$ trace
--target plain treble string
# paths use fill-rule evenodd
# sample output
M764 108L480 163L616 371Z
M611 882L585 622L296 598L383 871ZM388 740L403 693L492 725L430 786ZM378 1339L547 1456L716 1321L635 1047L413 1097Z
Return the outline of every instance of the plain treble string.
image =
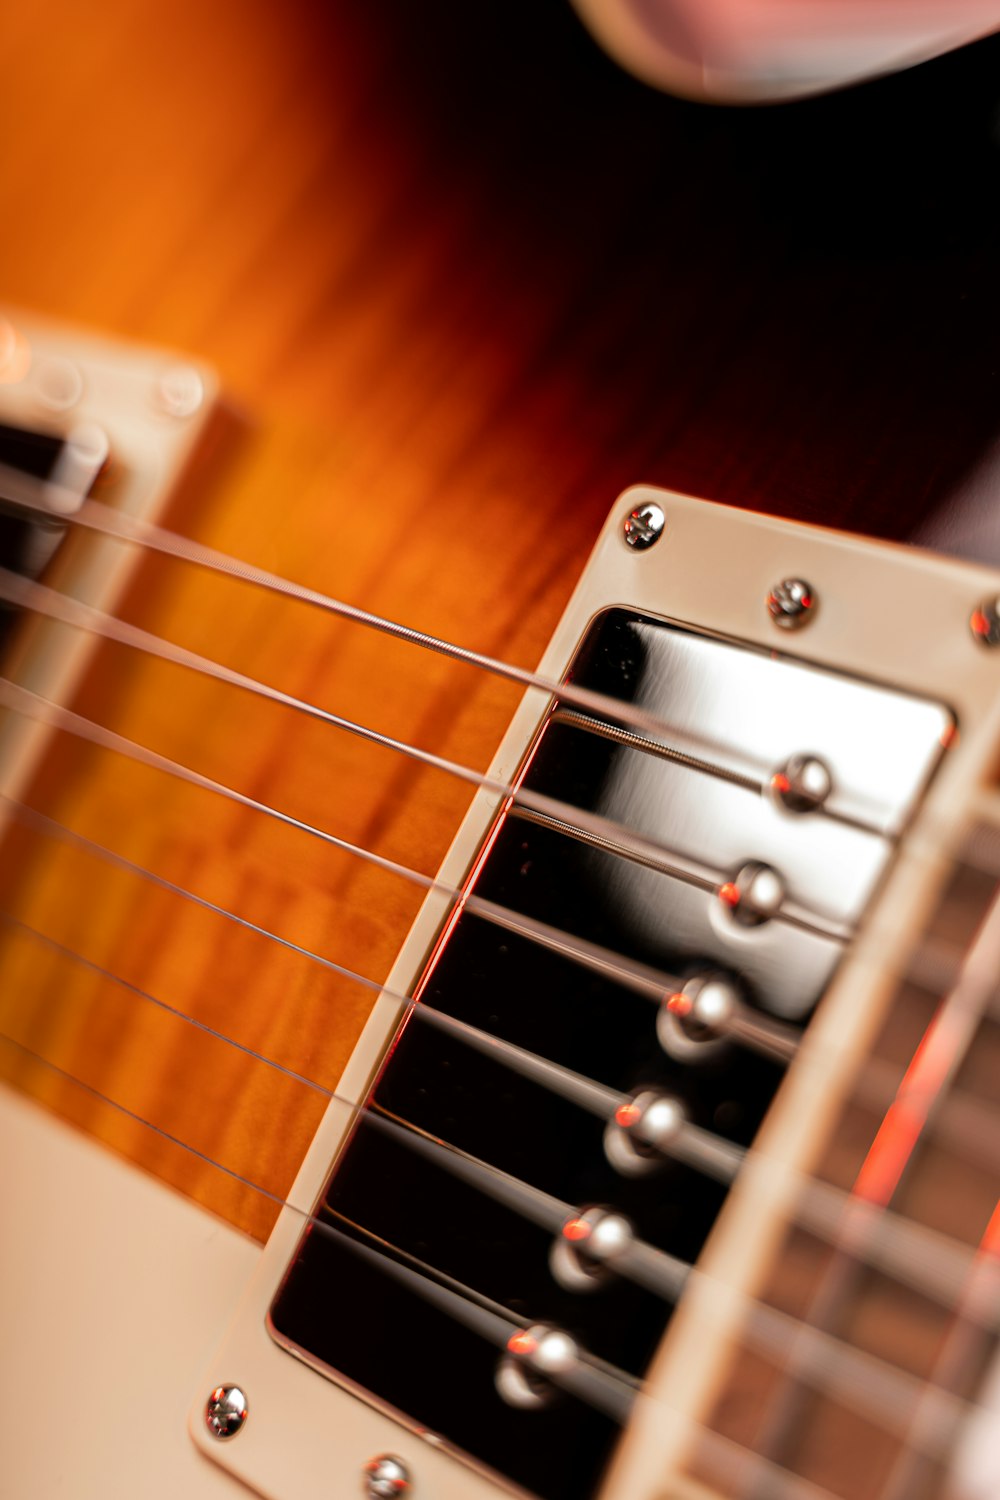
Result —
M530 916L512 910L395 861L251 797L14 684L0 678L0 704L129 759L266 816L424 890L460 904L463 910L558 952L574 962L609 977L656 1002L682 988L682 977L662 972L605 949L587 939L573 936ZM787 1060L795 1048L788 1028L764 1016L755 1016L753 1025L734 1030L734 1038Z
M274 943L350 981L355 982L378 993L386 989L383 984L217 903L212 901L109 848L105 845L74 830L47 814L1 791L0 802L20 823L38 833L58 840L202 909L266 940Z
M60 521L139 546L293 600L409 644L507 680L525 688L531 688L602 718L608 718L658 738L664 735L681 737L702 749L715 749L714 743L689 731L678 731L650 712L574 683L559 683L537 672L477 652L388 619L272 573L152 523L111 509L100 502L88 499ZM54 488L47 482L0 468L0 478L14 503L51 518L52 508L44 498ZM74 494L69 497L75 507L79 497ZM741 775L740 766L730 768ZM733 761L737 757L729 746Z
M714 891L727 879L724 873L655 839L647 838L597 814L524 786L508 783L329 711L225 666L0 567L0 598L53 619L273 702L482 789L564 833L702 889ZM828 920L799 903L786 899L781 906L780 919L844 942L851 936L851 928Z
M70 493L65 497L72 512L60 517L66 522L266 590L516 684L545 694L548 698L584 712L578 727L586 727L586 715L615 722L654 742L660 755L764 792L776 767L758 764L731 744L721 745L689 728L683 729L638 706L570 681L563 682L456 644L326 595L147 521L113 510L104 504ZM44 497L52 490L58 497L59 487L0 466L0 479L10 500L28 509L51 517L52 510ZM674 739L701 753L675 750L663 740ZM840 817L834 810L823 808L822 816ZM854 826L870 826L848 817Z
M349 981L406 1005L409 996L208 899L72 829L51 816L0 791L0 804L28 828L67 844L283 948ZM952 1090L934 1126L943 1138L991 1170L999 1159L993 1143L995 1122L979 1100ZM534 930L530 940L562 953L618 982L629 982L635 991L658 1003L663 1001L668 976L651 971L623 974L620 962L607 950L585 948L573 953L574 943L582 940L567 938L558 942L551 933ZM791 1058L799 1048L799 1034L772 1019L746 1009L729 1037L735 1044L752 1046L778 1058ZM891 1065L869 1058L851 1085L855 1099L866 1108L884 1112L894 1097L897 1082ZM489 919L503 926L503 908L495 907ZM803 1055L809 1054L808 1042L802 1043Z
M0 909L0 922L25 935L50 951L68 959L88 971L124 989L140 1000L169 1014L218 1041L237 1050L250 1058L304 1086L328 1099L336 1098L334 1091L212 1026L62 943L6 911Z
M411 997L208 899L72 829L51 816L0 791L0 802L19 822L38 833L59 840L318 965L340 977L405 1005ZM983 1104L971 1096L960 1095L953 1087L934 1126L942 1138L991 1170L997 1166L997 1152L993 1145L995 1120L987 1116ZM574 939L557 940L550 933L536 930L531 933L531 940L562 953L621 983L628 979L636 992L662 1004L667 976L637 972L625 976L614 956L604 950L573 950ZM786 1037L780 1022L757 1016L748 1009L738 1027L734 1027L730 1038L735 1044L753 1045L779 1058L793 1056L799 1045L797 1032ZM890 1065L869 1059L851 1085L855 1099L867 1108L884 1112L895 1096L896 1078ZM490 918L498 925L504 925L503 908L495 907Z
M267 1059L261 1059L261 1061L267 1061ZM561 694L561 696L565 696L565 694ZM303 1082L307 1082L307 1080L303 1080ZM419 643L424 643L422 642L416 642ZM249 679L246 680L249 681ZM225 1038L222 1039L225 1040Z

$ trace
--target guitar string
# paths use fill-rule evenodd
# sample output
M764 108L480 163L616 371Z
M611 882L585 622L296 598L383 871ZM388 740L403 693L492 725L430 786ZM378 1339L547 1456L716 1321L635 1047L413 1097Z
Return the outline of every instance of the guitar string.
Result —
M309 1212L279 1193L267 1188L161 1127L60 1067L5 1032L0 1031L0 1039L31 1060L142 1127L194 1157L204 1165L221 1173L254 1194L258 1194L277 1208L290 1210L304 1226L343 1240L317 1213ZM905 1373L847 1345L842 1345L838 1353L835 1346L842 1343L832 1336L823 1335L831 1341L824 1353L836 1355L835 1383L839 1389L844 1384L843 1394L848 1395L847 1379L854 1372L854 1360L859 1357L866 1364L865 1379L871 1382L872 1369L877 1369L880 1379L864 1393L871 1399L881 1400L889 1380L904 1388L897 1402L894 1394L888 1403L901 1422L907 1416L902 1405L909 1398L911 1403L927 1394L927 1382ZM797 1484L801 1478L794 1472L715 1432L708 1423L681 1413L682 1420L697 1429L702 1438L711 1444L718 1440L729 1448L748 1455L754 1467L776 1475L787 1475ZM799 1321L751 1297L746 1297L707 1273L698 1271L699 1279L712 1284L713 1293L721 1292L727 1296L735 1295L751 1309L764 1310L770 1319L771 1314L784 1325L799 1325ZM988 1410L978 1402L943 1391L944 1407L950 1411L981 1413ZM661 1399L644 1389L639 1394L642 1401L651 1404L669 1416L677 1413ZM523 1329L528 1325L507 1310L502 1310L512 1329ZM817 1362L814 1373L818 1383L824 1384L830 1367ZM805 1488L801 1494L820 1495L836 1500L832 1492L817 1488ZM379 1258L380 1267L388 1269L392 1258L382 1254ZM357 1105L343 1101L355 1116L361 1113ZM773 1352L776 1341L772 1333L770 1341ZM433 1269L435 1277L445 1276L434 1268L426 1268ZM476 1293L473 1298L481 1304L481 1294ZM844 1369L844 1357L851 1368ZM453 1315L456 1309L453 1304L449 1310ZM631 1390L631 1378L625 1377ZM394 1252L405 1254L392 1247ZM932 1394L937 1399L936 1389Z
M67 958L89 972L116 984L140 1000L167 1013L256 1061L329 1099L336 1097L333 1091L311 1078L223 1032L80 953L4 910L0 910L0 923L29 937L35 942L53 952Z
M641 708L571 682L562 682L472 650L333 598L149 522L119 512L89 498L80 504L78 493L66 491L66 502L78 508L62 520L166 555L313 606L413 645L547 693L551 697L646 732L635 737L641 746L691 767L765 794L775 769L754 765L750 772L685 753L648 737L649 733L672 736L722 754L733 753L733 744L724 747L690 730L682 730ZM60 496L60 485L21 474L0 464L0 479L9 491L7 499L51 518L52 506L43 496ZM815 812L866 831L883 833L879 826L826 805ZM587 714L568 713L561 716L578 727L589 727ZM456 765L450 773L471 778L481 774ZM803 914L789 907L784 914L797 923ZM376 739L375 733L356 725L353 731ZM395 746L408 753L415 749L397 741Z
M519 1339L526 1343L530 1325L513 1321L510 1311L483 1294L336 1212L335 1216L379 1247L373 1251L353 1236L342 1235L342 1244L376 1264L381 1272L397 1280L452 1319L482 1333L501 1354L516 1348ZM627 1422L639 1391L639 1382L628 1373L594 1355L573 1340L577 1355L552 1374L552 1382L621 1425Z
M417 1002L406 1019L439 1028L484 1053L502 1058L505 1065L555 1091L605 1120L609 1127L631 1106L633 1096L613 1090L435 1009L427 1004ZM968 1267L968 1253L949 1244L950 1264L945 1268L938 1252L943 1248L908 1220L901 1223L919 1231L907 1242L899 1220L891 1222L891 1244L876 1247L890 1252L894 1279L907 1282L950 1307L954 1297L953 1287L961 1283ZM682 1119L671 1136L658 1147L665 1154L726 1185L732 1182L737 1172L749 1165L762 1176L783 1172L757 1147L744 1148ZM854 1195L796 1170L786 1174L796 1193L793 1222L826 1241L837 1238L845 1213L857 1218L863 1214ZM979 1318L992 1326L1000 1321L1000 1314L984 1307ZM904 1259L900 1255L900 1237L905 1244ZM931 1274L932 1250L937 1274Z
M26 589L34 592L18 593L12 588L10 597L18 597L30 606L49 611L71 623L100 630L114 639L124 640L140 649L157 650L167 658L203 671L208 670L237 685L247 687L290 704L365 737L377 739L391 748L403 750L451 772L475 781L497 793L514 792L513 788L448 761L390 740L372 731L295 699L274 689L266 688L242 676L173 646L134 628L101 614L42 587L17 579L16 575L4 574L5 578L20 590ZM772 1045L764 1048L780 1056L791 1056L796 1043L787 1035L783 1038L772 1023L774 1034L771 1039ZM684 878L685 873L706 886L718 884L718 872L712 872L712 881L704 880L705 872L693 870L678 873ZM588 841L603 847L615 847L608 844L605 834L596 832L592 828L582 835ZM557 826L563 831L581 836L581 830L566 818L551 821L550 826ZM618 837L616 852L629 856L643 858L644 850L637 845L632 849L622 848ZM523 802L530 804L533 794L523 787L518 794ZM558 803L551 799L540 799L551 807L566 808L565 804ZM646 856L644 861L662 869L660 860ZM551 820L552 814L541 813L537 821ZM793 910L782 914L796 921L797 913ZM72 612L60 615L58 610L63 607ZM96 616L100 616L105 625L96 624ZM51 602L57 598L62 603L57 607ZM751 1025L759 1025L755 1018L751 1017ZM816 924L814 919L808 924L815 928Z
M907 1427L914 1408L923 1403L928 1425L939 1429L965 1415L963 1399L937 1388L929 1390L919 1376L903 1377L897 1369L862 1351L846 1348L828 1336L821 1335L814 1347L813 1372L825 1394L832 1393L841 1404L871 1416L873 1403L884 1430L895 1432L900 1427ZM701 1279L717 1298L722 1292L725 1302L748 1312L748 1341L759 1352L774 1356L789 1344L792 1335L788 1324L804 1334L812 1331L798 1328L796 1320L739 1294L732 1298L718 1280L705 1275ZM327 1204L326 1212L379 1245L386 1260L399 1258L420 1269L421 1278L458 1289L466 1300L481 1305L485 1300L491 1312L510 1318L509 1310L416 1256ZM933 1440L928 1440L927 1429L922 1429L911 1445L924 1457L940 1457L940 1440L935 1429ZM612 1367L620 1380L640 1393L627 1373ZM656 1403L658 1398L643 1392L647 1400Z
M683 988L684 979L626 958L584 938L566 932L394 861L233 789L21 687L0 678L0 704L202 790L218 795L370 864L388 874L448 900L460 902L464 910L560 954L586 968L611 978L655 1003ZM786 1060L794 1049L789 1027L743 1006L738 1015L742 1040Z
M0 790L0 804L26 827L67 844L201 908L366 988L378 993L386 989L384 984L266 927L173 881L67 826L53 817Z
M742 1329L757 1352L773 1355L790 1347L793 1336L808 1341L812 1384L821 1370L823 1389L835 1389L840 1402L866 1413L873 1397L895 1424L909 1423L917 1397L932 1422L953 1417L957 1399L943 1386L946 1402L937 1404L937 1388L879 1357L855 1347L741 1291L635 1237L605 1262L592 1262L594 1271L634 1281L664 1300L676 1301L684 1288L700 1283L747 1317ZM580 1227L582 1208L563 1202L510 1176L499 1168L433 1136L377 1105L363 1113L366 1124L389 1133L409 1150L417 1152L490 1197L495 1198L560 1239ZM324 1203L328 1212L338 1212L332 1204Z
M474 897L468 897L465 902L469 905L465 909L471 909L473 913L477 912L488 916L495 912L491 903L481 903L480 898ZM517 930L522 930L525 925L525 921L531 921L531 919L524 919L514 914L501 909L502 914L501 918L505 926L516 927ZM662 982L658 980L658 999L663 995L664 991ZM458 894L453 888L448 888L445 894L452 895ZM196 778L196 784L204 784L204 778ZM62 709L58 709L58 714L62 715L67 713ZM75 718L77 715L69 715L70 718ZM154 757L154 760L159 760L161 757ZM333 842L333 835L328 835ZM19 694L23 690L16 690ZM117 740L118 736L111 736ZM562 945L562 939L559 939Z
M563 955L567 959L620 983L654 1003L662 1003L664 996L681 988L681 978L630 961L583 938L573 936L473 894L464 897L464 910ZM226 788L117 736L43 700L39 700L52 715L47 720L159 769L253 807L264 807ZM817 1050L781 1023L742 1006L731 1032L731 1040L786 1061L798 1049L821 1061ZM339 848L390 868L390 873L411 879L453 901L463 899L462 889L414 873L335 837L266 807L270 814ZM6 689L31 704L34 695L0 682L0 702ZM355 972L328 959L326 964L349 979L366 980Z
M953 1323L942 1343L928 1377L937 1385L945 1389L954 1389L973 1365L981 1343L981 1331L964 1316L964 1305L973 1291L971 1271L969 1284L955 1312ZM881 1490L880 1500L905 1500L913 1493L915 1476L912 1449L906 1442ZM1000 1245L1000 1209L998 1209L981 1241L980 1251L981 1257L995 1256ZM916 1431L923 1419L923 1405L919 1405L911 1420L911 1428Z
M204 778L196 778L196 784L204 784ZM64 711L64 709L58 709L58 714L67 714L67 711ZM331 839L331 841L337 841L333 839L333 835L328 835ZM70 718L76 717L76 715L66 715ZM478 899L472 896L471 901ZM19 693L25 690L15 690ZM517 921L520 921L520 918L517 918ZM473 906L472 909L476 909ZM51 704L47 706L52 706ZM489 903L486 904L489 906ZM27 695L30 696L30 694Z
M54 1064L28 1047L0 1031L0 1041L7 1043L37 1064L59 1076L136 1124L147 1129L170 1144L188 1153L200 1162L262 1198L278 1210L287 1208L302 1224L304 1229L316 1230L325 1235L335 1235L336 1231L316 1215L218 1161L196 1147L188 1144ZM738 1466L740 1473L764 1472L780 1485L779 1492L789 1500L845 1500L845 1498L814 1484L758 1455L752 1450L714 1431L708 1423L660 1403L658 1409L672 1421L694 1429L700 1441L708 1444L711 1449L726 1455L727 1468ZM656 1400L645 1392L640 1399L645 1402Z
M710 739L669 726L656 715L634 705L573 683L559 683L537 672L458 645L339 600L149 522L113 509L89 498L80 503L78 494L67 492L68 501L79 508L58 518L61 523L89 530L262 589L514 683L524 688L533 688L601 718L608 718L655 737L673 733L702 748L716 748ZM53 509L44 496L58 497L62 492L58 485L26 476L0 463L0 484L8 501L52 520ZM733 765L735 774L747 774Z
M604 817L519 784L514 785L378 731L270 686L35 582L0 567L0 598L45 616L273 702L472 785L507 800L560 831L702 889L716 890L728 876L672 847ZM850 925L829 920L803 903L785 899L780 910L780 920L838 941L848 941L852 932Z
M679 851L652 839L629 845L624 825L601 819L601 829L585 810L504 781L320 707L235 670L9 570L0 567L0 598L50 619L78 628L286 707L503 798L517 796L519 805L560 824L564 832L586 838L659 869L666 868L656 856L659 851L673 859L684 858ZM581 713L557 708L551 718L572 727L619 742L679 765L730 782L758 796L768 796L770 782L729 773L724 768ZM846 924L832 923L806 906L787 901L782 908L782 919L844 939L851 934ZM699 885L720 884L721 874L690 860L688 872L666 870ZM812 810L867 833L880 834L873 826L820 807Z
M796 1206L790 1222L829 1242L836 1241L845 1215L867 1213L849 1193L804 1174L778 1166L756 1148L739 1148L692 1125L687 1131L692 1148L665 1151L728 1184L739 1168L748 1165L757 1173L759 1191L768 1173L772 1182L783 1177L796 1194ZM967 1273L969 1258L967 1249L911 1221L887 1217L875 1226L868 1263L946 1306L950 1306ZM466 1044L502 1055L509 1065L598 1113L610 1116L630 1098L551 1062L439 1012L421 1002L399 996L406 1009L400 1023L413 1017L457 1034ZM129 992L245 1053L336 1102L355 1108L354 1102L233 1040L229 1036L194 1020L191 1016L9 914L0 912L0 920ZM996 1320L992 1307L986 1304L978 1315L984 1327L992 1327Z
M721 1300L748 1313L741 1334L756 1351L773 1359L809 1339L810 1362L800 1362L797 1375L849 1410L853 1410L894 1436L902 1435L910 1448L924 1458L940 1460L948 1455L953 1431L968 1414L985 1415L989 1409L936 1386L918 1376L908 1376L869 1353L843 1345L841 1341L737 1292L702 1273L699 1279L710 1287L717 1311ZM327 1204L326 1211L380 1246L382 1269L399 1277L399 1268L389 1269L398 1258L421 1269L419 1294L427 1297L427 1281L459 1289L463 1298L481 1306L484 1296L347 1217ZM666 1403L644 1391L643 1398L664 1409ZM446 1306L444 1310L470 1324L474 1322ZM918 1429L914 1421L917 1411L923 1417ZM608 1412L609 1407L597 1399L593 1403ZM440 1297L429 1296L440 1307ZM498 1304L489 1307L507 1313Z
M38 833L59 840L205 910L373 992L407 1005L411 997L256 923L128 859L32 807L0 792L0 802L25 826ZM998 1170L993 1116L977 1098L952 1087L944 1103L944 1112L935 1122L938 1139L988 1168ZM868 1057L861 1072L851 1080L852 1099L867 1109L883 1113L895 1095L897 1079L892 1065ZM744 1038L735 1034L731 1039L738 1045Z
M0 463L0 476L15 504L50 518L62 499L75 513L61 516L63 521L247 582L480 669L539 690L566 703L586 707L621 723L720 749L712 741L673 726L642 709L570 682L560 683L536 673L468 649L337 600L146 521L120 513L90 498L80 503L77 491L63 491L59 484L33 478ZM634 738L643 747L686 765L764 792L769 781L757 768L753 776L684 754L639 735ZM589 727L588 715L569 712L562 716L579 727ZM439 766L456 775L481 775L452 763ZM842 820L855 827L877 832L872 825L845 815ZM374 732L341 720L341 726L370 738ZM396 742L394 748L426 757L430 754ZM821 816L842 817L826 806L816 810ZM264 686L244 678L243 685L261 690ZM324 714L308 705L301 705L304 711ZM734 752L730 744L722 752ZM269 695L278 691L264 688Z
M780 1398L771 1398L766 1425L758 1428L757 1441L773 1460L790 1445L793 1449L802 1442L803 1414L811 1381L811 1349L801 1332L817 1327L836 1339L829 1326L836 1316L862 1296L862 1274L867 1264L863 1251L865 1244L865 1227L862 1223L835 1245L835 1254L808 1306L808 1314L788 1346L781 1376L783 1388ZM973 1318L963 1321L966 1305L981 1303L984 1293L996 1300L996 1288L991 1284L998 1264L994 1250L984 1253L985 1239L970 1261L965 1278L957 1288L950 1329L944 1335L939 1354L923 1378L930 1393L949 1389L947 1355L955 1348L954 1335L958 1329L992 1340L996 1335ZM907 1477L913 1478L912 1461L921 1447L914 1434L923 1431L924 1420L938 1427L935 1442L938 1460L945 1463L954 1449L961 1420L970 1416L977 1420L996 1413L982 1404L971 1414L957 1407L949 1414L946 1408L933 1409L918 1399L900 1436L901 1447L894 1466L880 1491L880 1500L890 1500L887 1487ZM771 1500L766 1486L748 1496L746 1500ZM900 1500L900 1491L892 1490L892 1500Z
M833 1392L843 1405L869 1416L871 1400L880 1404L880 1414L907 1428L918 1403L930 1422L947 1428L962 1407L946 1390L946 1400L939 1404L937 1388L908 1373L906 1390L900 1379L900 1369L831 1335L724 1284L695 1266L685 1265L642 1241L631 1241L603 1270L635 1281L668 1301L676 1301L683 1287L701 1283L717 1302L721 1295L748 1318L741 1328L756 1351L770 1356L788 1349L794 1338L807 1340L810 1357L810 1382ZM438 1140L398 1116L369 1112L364 1117L366 1124L394 1132L408 1149L413 1149L528 1218L556 1236L579 1224L580 1209L526 1186L495 1167ZM927 1452L928 1443L918 1443L917 1447ZM327 1211L337 1212L328 1202Z
M713 755L708 762L697 756L681 757L728 779L764 787L776 768L762 765L739 752L732 743L721 745L691 729L673 725L648 710L571 681L561 682L540 673L456 644L337 599L152 523L114 510L90 498L79 504L79 495L70 491L65 499L77 508L59 521L104 535L260 588L484 672L540 692L571 707L637 731L657 742L672 737ZM0 464L0 478L7 500L52 519L52 507L42 498L50 489L58 499L59 487L18 473ZM821 815L836 816L834 808L823 808ZM882 830L863 822L862 827Z
M1000 964L1000 892L995 892L990 907L981 921L966 954L958 979L938 1006L917 1047L896 1096L868 1152L854 1188L866 1202L888 1209L911 1171L915 1155L941 1098L946 1095L982 1022L986 998L992 990ZM853 1225L847 1219L844 1230L834 1239L835 1255L809 1300L809 1322L826 1327L857 1297L864 1263L867 1226L863 1220ZM772 1404L761 1437L763 1447L772 1454L798 1438L803 1394L798 1384L800 1353L793 1347L786 1365L781 1401ZM972 1297L976 1264L974 1259L965 1280L956 1292L952 1313Z

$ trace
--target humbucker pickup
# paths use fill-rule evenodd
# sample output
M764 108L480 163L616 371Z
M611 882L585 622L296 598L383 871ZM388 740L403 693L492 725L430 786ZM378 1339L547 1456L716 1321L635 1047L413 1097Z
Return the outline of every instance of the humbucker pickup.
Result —
M614 701L606 720L553 708L531 748L512 800L486 838L459 906L322 1196L317 1221L331 1232L307 1231L270 1315L275 1337L527 1491L550 1500L593 1494L646 1369L821 994L828 985L951 732L952 715L940 705L618 609L597 617L572 661L569 679ZM638 705L664 722L662 739L620 731L613 716L616 703ZM549 1370L544 1330L572 1331L561 1369ZM540 814L521 800L530 791L564 803L564 818ZM821 796L807 794L808 762Z
M302 1433L332 1433L340 1465L355 1421L363 1444L405 1453L421 1494L488 1497L499 1488L555 1500L696 1494L682 1474L780 1233L799 1217L836 1254L850 1200L810 1175L947 867L948 829L980 807L997 717L994 666L967 621L989 573L654 492L633 491L618 504L539 672L571 688L529 691L489 774L511 792L480 791L370 1020L271 1242L241 1320L208 1377L238 1367L268 1402L289 1351L312 1369L294 1382ZM207 1452L267 1493L296 1498L307 1491L275 1468L263 1444L213 1445L196 1408L191 1427ZM652 505L664 523L652 546L632 547L628 530ZM928 672L919 640L951 630L944 663ZM801 633L782 628L780 591L809 607ZM906 640L892 626L900 617L914 621Z

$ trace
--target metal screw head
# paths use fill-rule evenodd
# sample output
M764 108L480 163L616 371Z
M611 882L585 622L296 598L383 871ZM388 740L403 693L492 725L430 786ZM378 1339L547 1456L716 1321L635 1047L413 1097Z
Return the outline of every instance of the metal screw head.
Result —
M726 881L718 889L716 895L721 906L738 924L745 926L757 926L769 920L779 912L785 897L784 883L780 875L768 865L752 860L744 865L733 880Z
M496 1368L494 1379L497 1392L507 1404L517 1409L532 1410L546 1405L554 1393L554 1387L549 1377L557 1378L574 1369L579 1360L579 1349L573 1338L561 1329L545 1324L536 1324L510 1335Z
M825 762L815 755L799 754L791 757L782 768L771 777L770 788L777 800L789 811L800 813L812 811L824 805L833 790L833 777Z
M604 1135L605 1155L614 1169L623 1175L633 1177L644 1175L659 1168L673 1141L686 1129L687 1115L679 1099L651 1090L644 1090L622 1102L608 1121Z
M373 1458L364 1466L365 1492L370 1500L390 1500L407 1493L410 1487L410 1475L402 1460L392 1454L382 1454Z
M709 971L689 978L679 990L665 995L658 1009L656 1027L658 1040L665 1052L679 1061L703 1063L716 1055L726 1044L732 1021L743 1007L737 984L724 973Z
M740 1009L739 995L735 984L726 975L710 973L691 977L681 989L665 997L661 1009L662 1015L675 1018L684 1033L693 1040L712 1041L724 1035L735 1014Z
M248 1414L246 1397L242 1389L236 1386L220 1385L213 1390L207 1400L205 1414L206 1425L213 1436L218 1439L227 1439L233 1437L242 1429Z
M663 533L665 526L665 514L658 504L650 502L636 507L631 511L625 521L623 531L625 541L631 547L637 550L644 550L655 544Z
M550 1270L558 1283L570 1291L587 1292L595 1290L605 1278L606 1267L629 1248L635 1238L632 1226L624 1216L609 1209L594 1206L568 1218L550 1246L549 1259Z
M200 374L194 367L178 364L165 371L160 377L154 390L154 403L159 410L172 417L180 419L189 417L199 410L205 400L205 388Z
M975 638L985 646L994 647L1000 644L1000 597L982 601L974 610L970 618L970 628Z
M772 619L781 629L799 629L814 615L817 601L815 592L806 581L798 578L786 578L773 587L766 597L767 609Z
M36 394L41 403L54 412L68 411L80 402L84 389L83 377L79 369L69 359L52 357L46 360L36 368L35 376Z

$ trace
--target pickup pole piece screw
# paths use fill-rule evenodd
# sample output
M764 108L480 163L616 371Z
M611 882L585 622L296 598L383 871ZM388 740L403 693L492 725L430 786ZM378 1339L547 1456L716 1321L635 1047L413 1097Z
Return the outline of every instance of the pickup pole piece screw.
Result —
M624 539L629 546L637 550L647 549L658 541L665 528L665 515L661 507L655 503L645 503L631 510L624 523Z
M205 1414L206 1425L213 1436L218 1439L227 1439L233 1437L242 1429L248 1414L248 1408L245 1395L240 1387L232 1385L220 1385L213 1390L207 1400Z
M768 594L766 600L769 615L778 627L788 630L801 628L814 615L817 601L814 589L805 580L798 578L786 578L774 586Z
M752 860L744 865L733 880L726 881L718 889L716 895L722 905L739 924L750 927L757 926L776 916L780 911L785 895L784 883L779 874L768 865Z
M975 638L985 646L994 647L1000 644L1000 598L993 598L982 601L974 610L970 618L970 628Z
M833 779L828 767L819 757L807 754L799 754L791 757L780 770L773 775L770 782L771 791L782 805L792 812L801 813L813 811L825 804L833 790Z
M410 1488L410 1475L402 1460L392 1454L382 1454L371 1459L364 1467L363 1473L365 1477L365 1493L369 1500L392 1500L407 1493Z

